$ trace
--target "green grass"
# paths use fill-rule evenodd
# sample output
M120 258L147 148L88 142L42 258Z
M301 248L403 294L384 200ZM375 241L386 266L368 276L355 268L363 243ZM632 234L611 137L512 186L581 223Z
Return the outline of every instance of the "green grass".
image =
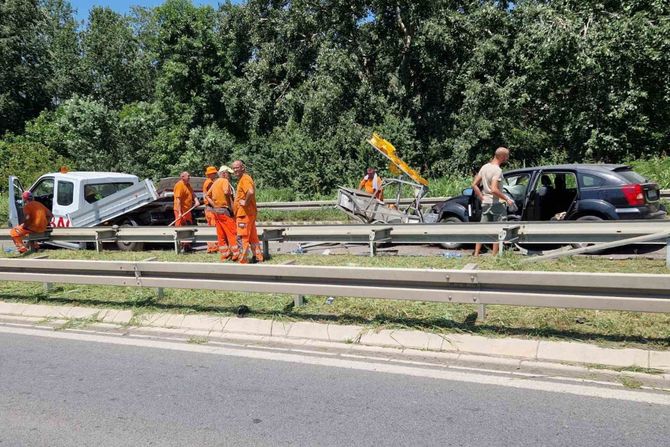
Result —
M670 189L670 157L658 157L642 160L631 161L628 165L632 166L635 171L658 184L661 189Z
M637 366L633 366L619 367L609 365L597 364L585 364L587 368L599 370L609 370L619 372L628 372L645 374L654 375L661 375L665 373L665 370L654 368L649 368Z
M3 227L9 227L9 219L8 215L9 213L9 209L8 196L4 193L0 193L0 225Z
M289 211L269 210L260 208L258 216L258 221L265 222L309 222L332 221L349 221L349 216L337 208L330 208L312 209Z
M627 388L634 389L640 389L643 385L643 383L639 380L629 376L623 375L619 377L619 381Z
M32 283L2 282L0 286L0 300L11 301L105 307L131 309L138 315L146 312L207 313L218 315L235 315L240 305L248 306L250 317L300 321L333 322L343 324L357 324L372 328L400 328L424 330L440 334L465 332L495 337L508 336L565 340L581 340L609 346L644 346L656 349L670 349L670 315L624 312L502 306L487 305L487 319L483 322L475 322L476 307L472 305L445 304L430 302L379 300L337 297L332 304L326 304L326 296L306 296L306 306L294 307L293 296L284 294L265 294L172 289L166 289L164 299L158 300L154 289L69 285L60 285L46 295L42 284ZM609 260L602 258L566 258L540 264L521 264L521 256L507 255L499 258L487 257L476 259L469 257L450 259L439 257L386 257L277 255L269 262L280 263L292 260L298 265L325 265L461 269L466 263L477 262L481 269L567 271L668 273L663 260ZM218 262L218 257L204 254L178 255L168 251L128 253L111 251L99 254L92 251L80 252L54 250L47 253L51 259L141 260L156 256L157 261Z
M190 337L187 342L187 343L194 344L207 344L209 341L209 339L205 337Z
M428 197L448 197L460 195L464 189L470 186L472 179L472 177L461 175L453 175L455 176L443 177L436 179L430 180Z

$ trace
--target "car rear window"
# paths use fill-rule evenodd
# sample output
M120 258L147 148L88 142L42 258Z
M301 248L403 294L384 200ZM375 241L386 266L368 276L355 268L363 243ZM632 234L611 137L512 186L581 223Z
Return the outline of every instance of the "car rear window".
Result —
M614 171L618 175L624 179L629 183L645 183L647 182L646 178L635 172L629 169L625 169L621 170Z
M598 187L606 185L608 183L607 179L596 175L590 174L579 174L579 176L582 187L587 188L594 187Z

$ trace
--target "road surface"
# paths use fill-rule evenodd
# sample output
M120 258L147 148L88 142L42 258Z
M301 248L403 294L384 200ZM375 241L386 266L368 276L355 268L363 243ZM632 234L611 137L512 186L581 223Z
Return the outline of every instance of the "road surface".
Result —
M122 337L96 337L52 331L0 332L0 446L184 446L373 445L506 446L667 446L670 438L670 405L666 394L607 387L581 393L559 383L552 388L536 387L531 379L521 386L493 385L468 379L485 375L467 372L443 377L428 366L398 367L376 364L374 359L353 359L339 363L325 351L322 360L317 356L284 355L281 351L215 349L212 345L145 338L130 343Z

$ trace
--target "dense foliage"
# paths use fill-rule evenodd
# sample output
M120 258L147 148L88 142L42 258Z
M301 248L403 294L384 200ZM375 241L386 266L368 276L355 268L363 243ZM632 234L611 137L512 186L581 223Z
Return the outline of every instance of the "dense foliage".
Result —
M430 177L469 172L472 163L482 163L499 144L510 147L516 164L552 161L619 161L656 156L670 148L670 3L666 0L530 0L514 2L483 0L250 0L243 4L195 7L189 0L169 0L154 9L137 8L126 17L107 8L93 7L84 25L76 22L70 3L63 0L0 0L0 137L0 158L33 157L31 150L17 152L15 148L48 148L80 169L125 171L155 178L187 169L199 174L205 165L245 159L261 185L288 188L307 195L327 193L339 184L352 182L368 163L382 165L364 141L375 130L395 144L402 156Z

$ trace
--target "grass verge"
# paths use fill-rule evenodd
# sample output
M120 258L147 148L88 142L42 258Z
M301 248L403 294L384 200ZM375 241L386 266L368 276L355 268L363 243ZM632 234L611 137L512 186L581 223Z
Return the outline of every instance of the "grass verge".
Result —
M470 333L493 337L511 336L525 338L542 338L560 340L577 340L618 347L646 347L659 350L670 348L670 315L570 309L537 308L491 305L487 307L487 319L482 322L476 322L476 306L427 302L379 300L337 297L330 303L322 296L307 296L305 306L294 307L292 295L225 292L185 289L166 290L164 298L158 300L154 289L72 285L60 285L46 295L41 283L3 282L0 286L0 299L6 301L89 306L130 309L137 315L148 312L205 313L220 315L235 315L241 306L247 306L249 317L364 325L369 328L393 328L416 329L440 334L455 333ZM291 260L298 265L325 265L459 269L474 261L483 269L643 273L668 273L663 260L636 259L632 260L610 260L599 257L564 258L539 264L521 264L522 257L511 254L499 258L487 257L478 258L406 257L320 256L277 255L269 262L281 263ZM218 262L218 257L204 254L179 255L166 251L128 253L111 251L102 253L55 250L47 252L50 259L141 260L155 256L157 261Z

